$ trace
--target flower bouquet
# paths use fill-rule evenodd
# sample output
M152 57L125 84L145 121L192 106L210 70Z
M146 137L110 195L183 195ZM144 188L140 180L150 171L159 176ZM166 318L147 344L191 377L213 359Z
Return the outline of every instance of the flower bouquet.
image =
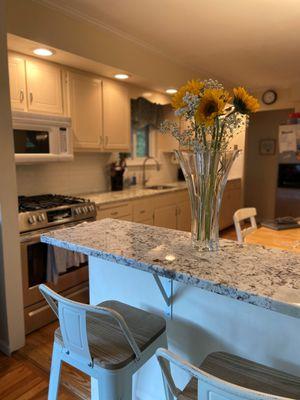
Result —
M234 88L232 96L218 81L210 79L205 81L191 80L179 89L172 99L172 105L175 110L175 115L179 116L179 122L169 121L163 121L161 128L162 133L170 132L179 141L180 149L175 151L187 183L191 205L192 219L192 238L193 244L197 249L214 251L219 249L219 214L223 193L227 180L229 171L234 161L239 154L239 150L230 148L230 141L241 129L247 125L250 114L258 110L259 102L242 87Z

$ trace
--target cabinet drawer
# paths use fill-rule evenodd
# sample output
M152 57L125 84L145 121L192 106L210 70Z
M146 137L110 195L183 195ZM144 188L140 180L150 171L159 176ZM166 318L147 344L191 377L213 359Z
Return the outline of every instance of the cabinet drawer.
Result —
M137 222L141 222L145 220L148 220L153 219L153 215L154 209L149 202L150 201L140 201L135 204L134 203L133 214L133 220Z
M25 333L27 334L42 327L57 319L47 302L43 300L38 303L28 307L24 307ZM80 284L71 289L67 291L61 293L61 295L75 301L85 303L89 303L89 287L88 282Z
M97 214L97 219L112 218L117 219L123 217L132 215L132 205L128 204L125 204L121 205L103 209L99 208Z

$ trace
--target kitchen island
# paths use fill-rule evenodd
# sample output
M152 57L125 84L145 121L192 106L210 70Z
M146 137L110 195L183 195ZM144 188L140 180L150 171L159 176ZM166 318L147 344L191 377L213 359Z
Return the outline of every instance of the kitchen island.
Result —
M296 254L255 245L242 245L226 240L221 240L220 251L215 253L201 252L192 249L189 233L110 219L103 220L53 232L42 236L43 242L84 253L89 256L90 302L95 304L108 299L115 299L163 315L168 319L167 330L170 348L197 364L211 351L225 350L300 376L300 350L298 334L300 327L300 257ZM137 400L163 399L162 381L157 363L154 358L136 374L134 386ZM175 377L183 385L188 377L174 369Z

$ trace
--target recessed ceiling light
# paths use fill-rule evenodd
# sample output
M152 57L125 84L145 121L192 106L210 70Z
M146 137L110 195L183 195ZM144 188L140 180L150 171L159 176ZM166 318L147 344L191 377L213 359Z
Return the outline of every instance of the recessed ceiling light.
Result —
M43 48L37 48L33 50L33 53L39 56L46 56L44 57L52 56L54 53L55 52L49 49Z
M177 89L173 88L170 88L166 90L166 93L169 94L173 94L177 93Z
M113 76L117 79L124 80L129 78L129 75L128 74L118 73L120 74L116 74Z

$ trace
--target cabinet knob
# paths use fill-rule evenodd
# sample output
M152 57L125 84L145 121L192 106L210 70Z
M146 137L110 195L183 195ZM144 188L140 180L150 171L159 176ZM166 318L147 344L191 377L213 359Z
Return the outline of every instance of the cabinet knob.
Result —
M32 92L29 93L30 103L34 102L33 101L33 96Z

